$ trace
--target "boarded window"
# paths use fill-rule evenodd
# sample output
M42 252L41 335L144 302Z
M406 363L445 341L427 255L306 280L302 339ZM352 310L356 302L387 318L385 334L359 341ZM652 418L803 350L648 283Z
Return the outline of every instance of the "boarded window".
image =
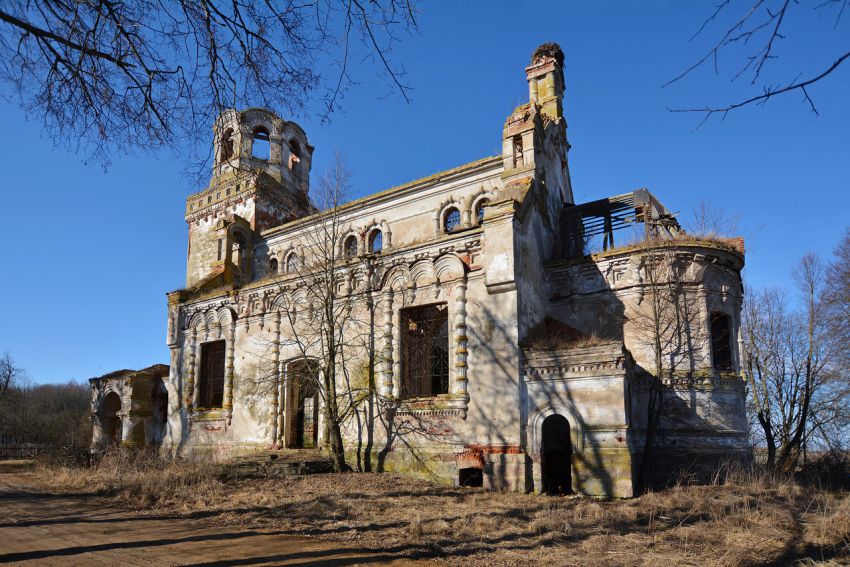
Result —
M203 408L221 408L223 403L225 358L225 340L201 344L201 364L199 386L199 406Z
M710 325L713 367L717 370L729 370L733 369L732 353L731 346L731 327L729 315L717 312L712 312L710 318Z
M402 364L402 396L407 397L431 396L448 393L449 377L449 342L447 305L444 303L401 310L401 322L403 359Z

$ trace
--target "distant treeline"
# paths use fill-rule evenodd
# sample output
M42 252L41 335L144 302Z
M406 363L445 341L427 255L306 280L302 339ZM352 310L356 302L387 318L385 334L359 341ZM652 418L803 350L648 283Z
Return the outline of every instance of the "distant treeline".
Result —
M90 406L90 390L89 385L69 382L65 384L17 385L10 387L0 399L0 443L5 445L29 443L49 445L56 448L84 448L90 443L91 437Z

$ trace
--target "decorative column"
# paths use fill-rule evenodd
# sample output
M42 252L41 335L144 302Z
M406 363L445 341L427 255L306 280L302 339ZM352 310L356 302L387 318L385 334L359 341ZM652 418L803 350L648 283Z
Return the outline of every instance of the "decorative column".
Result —
M280 396L279 390L281 378L280 373L280 347L281 325L281 315L279 310L275 310L273 317L273 331L274 339L272 347L273 375L274 385L272 395L272 446L276 447L278 443L279 419L278 421Z
M230 424L232 417L233 381L234 373L235 331L235 323L232 319L227 329L225 375L223 401L222 407L228 424Z
M469 400L469 395L467 389L468 384L467 369L468 343L466 319L466 296L467 282L462 280L455 284L454 333L456 346L455 351L455 378L452 391L453 396L463 401L464 407Z
M393 397L393 330L393 292L391 288L384 293L383 305L384 327L384 355L383 382L381 390L381 394L386 397Z
M200 381L201 373L201 362L202 357L195 354L193 358L194 362L193 366L195 375ZM196 386L193 390L192 400L193 409L197 410L200 405L200 388ZM209 338L209 331L208 324L204 322L203 335L201 342L194 350L202 349L202 343L207 341Z
M168 378L167 386L170 384L178 392L183 392L180 387L179 378L181 376L180 355L180 351L177 345L170 347L170 370ZM183 399L182 394L178 394L176 397L169 395L170 399L168 413L172 413L172 407L178 409L183 405Z
M191 412L194 408L195 392L196 351L197 334L197 330L193 327L190 333L190 339L188 353L189 358L187 368L185 390L185 404L187 411Z
M284 448L289 447L291 443L290 421L290 392L289 383L290 379L288 369L284 366L283 377L281 384L281 397L283 401L279 413L281 426L279 434L280 443Z
M90 418L92 422L92 440L90 448L90 453L96 453L105 443L104 439L105 437L103 429L103 423L100 415L95 411L91 411Z

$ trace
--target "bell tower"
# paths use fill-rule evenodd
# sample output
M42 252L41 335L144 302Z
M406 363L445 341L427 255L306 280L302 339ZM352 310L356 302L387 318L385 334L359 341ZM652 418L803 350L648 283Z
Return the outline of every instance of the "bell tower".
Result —
M243 111L229 110L222 113L214 123L213 170L209 187L187 198L185 216L189 229L186 288L198 288L213 280L223 279L226 284L239 285L251 280L253 263L253 238L261 232L313 212L308 198L309 180L313 150L300 126L282 119L267 109L251 108Z
M564 55L559 45L545 42L534 51L530 64L525 70L529 91L529 102L516 108L506 121L503 130L503 157L505 182L519 187L529 183L533 179L545 184L550 195L552 210L556 211L564 205L574 203L567 157L570 147L567 138L567 124L563 110L564 84Z

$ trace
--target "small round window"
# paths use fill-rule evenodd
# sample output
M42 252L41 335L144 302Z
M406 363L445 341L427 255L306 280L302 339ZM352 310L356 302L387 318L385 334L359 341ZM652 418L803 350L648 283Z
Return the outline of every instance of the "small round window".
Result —
M382 249L382 233L380 230L376 230L371 233L369 241L369 247L372 254L377 254L381 253Z
M453 207L447 210L444 217L444 228L446 232L452 232L457 230L460 228L461 220L460 212L457 208Z
M346 259L351 259L357 256L357 240L355 236L351 235L345 240L344 245L344 252Z

